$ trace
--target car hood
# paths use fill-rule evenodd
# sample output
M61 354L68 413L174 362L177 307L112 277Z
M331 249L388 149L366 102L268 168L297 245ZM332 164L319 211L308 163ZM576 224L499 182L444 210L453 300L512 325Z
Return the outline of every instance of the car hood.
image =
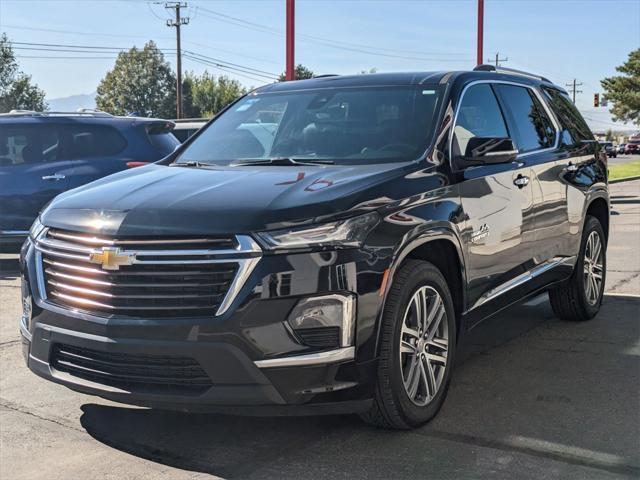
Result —
M425 188L423 175L411 175L421 167L414 163L359 166L255 166L200 168L172 167L154 164L115 174L70 191L56 198L42 214L42 222L48 226L79 231L93 231L114 235L163 235L247 233L297 224L326 221L339 216L353 215L388 204ZM413 176L423 180L420 184L405 181Z

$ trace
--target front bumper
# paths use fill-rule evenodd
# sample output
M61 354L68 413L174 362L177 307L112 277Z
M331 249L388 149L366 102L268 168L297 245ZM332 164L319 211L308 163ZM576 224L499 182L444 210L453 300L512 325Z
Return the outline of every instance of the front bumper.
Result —
M141 319L100 317L54 305L40 298L34 247L25 248L22 261L24 276L23 296L30 311L21 323L26 361L32 371L42 377L81 392L124 403L161 408L251 414L311 414L357 412L369 409L375 382L375 327L381 303L379 290L386 262L365 251L357 250L265 256L248 279L230 310L220 317ZM83 363L83 374L59 367L55 359L60 346L99 355L98 362L104 362L104 354L117 359L148 357L153 359L169 357L194 359L210 380L210 387L195 391L174 385L133 384L117 381L117 371L112 379L92 373L93 364ZM330 351L300 345L286 328L284 320L300 298L331 292L351 292L357 295L356 338L354 346Z

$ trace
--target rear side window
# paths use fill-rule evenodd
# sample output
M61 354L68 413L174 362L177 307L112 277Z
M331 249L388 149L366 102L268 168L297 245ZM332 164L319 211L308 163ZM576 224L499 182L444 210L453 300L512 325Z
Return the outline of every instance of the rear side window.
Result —
M0 130L0 167L19 165L44 163L58 160L62 158L62 144L59 130L56 126L32 125L4 125Z
M61 127L66 137L68 144L68 155L70 159L86 159L113 156L122 152L127 147L127 142L123 137L115 128L104 125L78 124L76 125L66 125Z
M552 88L542 87L545 93L553 110L558 118L564 131L563 138L566 143L572 144L577 144L583 141L589 141L594 139L590 129L573 103L567 94Z
M163 157L173 152L177 146L181 143L171 132L172 124L154 125L146 126L146 130L149 141L155 150Z
M469 140L474 137L484 137L505 138L509 136L505 122L496 98L490 85L486 84L475 84L466 90L460 104L456 120L452 145L452 154L453 158L464 155Z
M503 102L511 115L516 144L520 153L524 153L547 148L554 147L556 132L552 122L540 102L529 88L503 84L497 84L496 87Z

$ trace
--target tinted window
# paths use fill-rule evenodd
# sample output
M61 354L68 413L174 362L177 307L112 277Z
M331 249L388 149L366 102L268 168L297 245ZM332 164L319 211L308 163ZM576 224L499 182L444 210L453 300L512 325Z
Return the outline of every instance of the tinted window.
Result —
M68 152L71 159L85 159L112 156L119 154L126 148L126 141L116 129L112 127L104 125L73 125L62 127L69 144Z
M415 160L424 153L433 135L442 86L424 86L416 87L355 87L291 91L248 95L217 117L215 121L205 128L179 158L179 162L194 160L207 163L239 163L246 160L284 157L305 160L329 160L338 164L364 164Z
M568 139L566 133L562 136L566 143L579 143L585 140L593 140L592 132L571 100L568 95L555 89L544 87L543 90L547 96L552 107L561 124L562 128L568 132Z
M464 155L469 139L475 137L493 137L504 138L509 136L505 122L492 88L489 84L477 84L468 88L464 93L457 116L452 147L454 157Z
M163 157L173 152L178 145L180 145L180 141L172 134L168 132L161 132L155 133L150 131L148 135L150 143Z
M0 166L7 166L39 163L58 160L62 157L62 145L58 128L54 126L26 125L3 126L0 130Z
M538 100L529 88L501 84L497 84L496 87L512 117L514 125L514 133L516 144L520 153L551 147L554 145L556 133L551 120Z

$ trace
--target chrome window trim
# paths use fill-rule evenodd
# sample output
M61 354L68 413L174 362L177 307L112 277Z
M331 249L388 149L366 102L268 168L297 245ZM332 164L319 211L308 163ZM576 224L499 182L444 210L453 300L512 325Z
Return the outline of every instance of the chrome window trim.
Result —
M29 234L29 230L0 230L0 236L18 236L16 237L26 236Z
M452 145L454 132L461 104L468 89L473 86L479 84L503 84L526 88L533 92L542 105L545 111L551 120L555 129L555 139L554 146L530 151L522 153L518 153L516 159L557 149L560 141L560 127L555 116L552 112L540 93L537 88L529 85L512 81L502 80L476 80L467 84L463 89L457 104L451 128L449 134L449 139L448 143L449 149L449 161L453 170L454 165L452 151ZM506 127L508 128L508 121L504 113L501 111L502 116ZM498 96L494 93L498 105L501 106ZM512 139L515 144L515 139Z
M321 352L270 359L254 361L254 364L259 368L295 367L300 366L305 366L320 365L352 360L355 358L355 347L351 346L349 347Z
M229 249L195 250L122 250L125 252L134 254L132 264L152 264L156 265L169 264L197 264L234 263L238 264L238 270L214 316L220 316L227 312L262 257L262 250L255 240L247 235L235 235L237 246ZM90 263L89 255L102 249L87 248L70 245L63 245L59 242L52 242L45 239L50 228L45 228L34 241L36 261L36 273L38 289L42 300L46 301L47 297L42 254L63 258L67 258ZM177 258L173 260L145 260L137 257L152 256L202 256L211 255L222 257L213 259L195 260L191 259L187 260ZM51 250L43 247L86 253L87 255L78 255Z

